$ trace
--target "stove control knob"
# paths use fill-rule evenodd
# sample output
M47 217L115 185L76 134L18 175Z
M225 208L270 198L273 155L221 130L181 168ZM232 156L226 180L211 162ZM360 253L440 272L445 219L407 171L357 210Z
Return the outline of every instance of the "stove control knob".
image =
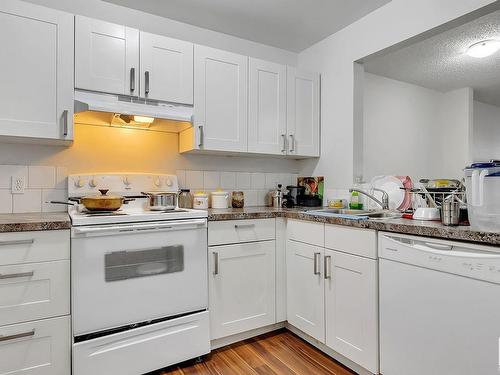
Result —
M89 181L89 183L88 183L90 187L95 188L97 186L97 182L95 178L91 178Z
M82 188L84 186L84 182L81 177L77 177L79 178L75 179L74 184L76 188Z
M123 184L127 186L129 186L131 183L128 177L126 176L124 176L123 179Z
M158 187L160 187L161 183L160 177L158 176L157 175L154 179L154 181L153 181L155 186Z
M170 177L167 177L166 180L166 185L170 187L174 184L173 183Z

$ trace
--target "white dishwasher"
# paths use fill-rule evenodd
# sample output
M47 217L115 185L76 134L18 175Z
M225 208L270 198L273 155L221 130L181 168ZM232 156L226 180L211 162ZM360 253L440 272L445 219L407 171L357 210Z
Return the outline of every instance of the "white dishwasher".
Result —
M382 375L500 375L500 247L486 246L381 232L379 236L380 340L380 366Z

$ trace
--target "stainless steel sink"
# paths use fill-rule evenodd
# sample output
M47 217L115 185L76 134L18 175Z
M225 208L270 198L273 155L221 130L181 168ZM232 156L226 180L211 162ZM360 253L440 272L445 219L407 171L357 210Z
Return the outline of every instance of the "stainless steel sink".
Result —
M365 210L343 209L336 209L327 208L323 209L309 210L305 212L312 215L316 213L327 216L330 214L333 216L338 215L343 215L366 216L372 219L381 220L385 220L397 218L401 218L402 214L398 212L387 210Z

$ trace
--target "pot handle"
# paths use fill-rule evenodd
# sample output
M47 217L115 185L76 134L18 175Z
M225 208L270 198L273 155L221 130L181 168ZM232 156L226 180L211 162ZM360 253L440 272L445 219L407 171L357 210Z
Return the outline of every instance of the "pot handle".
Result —
M71 202L59 201L46 201L45 203L57 204L61 204L73 206L78 203L75 202Z
M104 196L105 195L108 193L109 189L99 189L99 192L102 193L100 194Z

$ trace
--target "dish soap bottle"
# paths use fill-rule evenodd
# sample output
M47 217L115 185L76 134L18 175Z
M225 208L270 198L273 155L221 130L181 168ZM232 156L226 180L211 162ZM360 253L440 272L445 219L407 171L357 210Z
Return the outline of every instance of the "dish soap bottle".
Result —
M349 206L350 209L355 209L359 210L363 209L363 203L361 202L361 198L358 192L356 191L352 191ZM361 184L361 178L356 176L356 180L354 185L353 186L354 189L359 189Z

